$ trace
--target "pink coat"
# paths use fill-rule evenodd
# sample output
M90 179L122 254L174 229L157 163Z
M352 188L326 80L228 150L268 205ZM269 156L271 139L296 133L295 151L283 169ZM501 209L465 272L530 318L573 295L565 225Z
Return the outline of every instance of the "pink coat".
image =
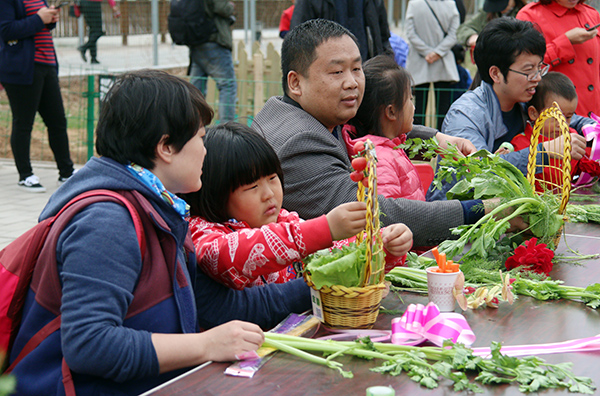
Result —
M363 137L352 140L349 134L351 126L346 125L343 130L343 136L350 158L354 153L353 146L358 141L362 141L371 140L374 144L378 160L377 167L377 193L388 198L403 198L415 200L425 201L425 195L418 172L403 150L393 148L406 141L406 134L391 140L389 138L375 135L367 135Z

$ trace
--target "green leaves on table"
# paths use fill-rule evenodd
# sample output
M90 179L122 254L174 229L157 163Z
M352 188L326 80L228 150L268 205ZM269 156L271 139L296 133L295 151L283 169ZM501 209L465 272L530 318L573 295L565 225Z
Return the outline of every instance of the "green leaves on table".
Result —
M333 359L343 354L355 356L366 359L384 359L383 365L371 369L371 371L397 376L406 373L410 379L424 387L431 389L438 387L441 379L447 379L453 382L455 391L469 391L479 393L483 390L476 382L484 385L493 384L518 384L521 392L529 392L554 388L568 389L572 392L592 394L596 388L590 378L575 376L571 371L571 363L550 364L536 357L515 358L501 354L501 344L493 342L491 346L491 357L485 358L473 355L473 350L461 344L454 344L449 341L444 342L443 347L422 347L399 345L384 343L374 343L367 337L351 342L309 339L273 333L265 333L265 344L302 358L331 368L341 373L347 378L351 378L350 373L342 370L342 365ZM322 358L306 352L321 352L328 358ZM469 379L476 375L473 381Z

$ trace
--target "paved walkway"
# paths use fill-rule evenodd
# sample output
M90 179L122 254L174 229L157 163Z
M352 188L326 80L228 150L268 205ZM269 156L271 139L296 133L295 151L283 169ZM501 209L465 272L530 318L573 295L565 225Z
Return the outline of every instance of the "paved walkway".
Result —
M0 249L37 223L38 216L46 204L50 196L58 187L58 172L55 163L45 162L33 162L33 167L34 173L39 177L42 184L48 190L44 193L34 193L25 191L17 185L18 179L18 175L16 168L12 159L0 159Z

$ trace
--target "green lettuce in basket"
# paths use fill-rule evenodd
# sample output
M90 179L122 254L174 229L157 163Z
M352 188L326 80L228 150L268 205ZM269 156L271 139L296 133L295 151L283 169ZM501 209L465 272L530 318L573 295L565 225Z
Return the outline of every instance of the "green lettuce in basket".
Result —
M320 250L310 255L304 259L305 266L305 270L310 273L311 279L317 289L327 286L340 285L348 287L356 287L361 286L364 274L364 268L366 260L366 246L364 242L359 245L353 242L348 246L342 246L342 249L337 248Z

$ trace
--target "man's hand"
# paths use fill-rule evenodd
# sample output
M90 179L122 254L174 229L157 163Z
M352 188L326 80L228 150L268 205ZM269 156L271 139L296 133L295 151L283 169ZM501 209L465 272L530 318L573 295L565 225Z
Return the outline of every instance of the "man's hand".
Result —
M452 136L438 132L435 136L439 143L440 147L447 148L449 144L455 145L458 149L463 155L467 156L477 151L476 147L468 140L463 138L457 137Z

